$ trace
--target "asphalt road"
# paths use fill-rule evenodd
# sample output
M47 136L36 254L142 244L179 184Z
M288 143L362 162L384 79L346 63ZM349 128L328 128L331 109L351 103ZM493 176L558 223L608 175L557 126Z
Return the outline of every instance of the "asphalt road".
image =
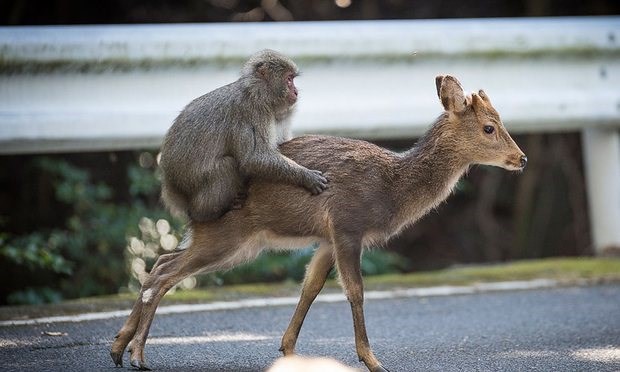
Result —
M620 371L620 284L453 296L366 301L366 313L369 336L377 356L391 372L400 371ZM155 370L262 371L277 358L280 339L294 308L288 306L272 307L156 316L151 332L151 343L146 346L147 363ZM43 325L0 327L0 369L7 371L55 371L98 370L121 371L129 368L115 368L108 351L112 337L125 319L114 318L80 323L58 323ZM298 354L331 357L357 368L363 369L355 355L351 317L348 303L316 303L308 315L297 346ZM42 335L45 331L67 333L61 336Z

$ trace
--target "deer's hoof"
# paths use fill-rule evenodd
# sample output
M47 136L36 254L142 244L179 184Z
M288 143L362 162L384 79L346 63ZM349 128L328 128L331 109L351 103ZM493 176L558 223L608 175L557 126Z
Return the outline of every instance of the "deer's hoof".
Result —
M122 359L122 352L119 353L115 352L110 352L110 354L114 362L116 367L122 367L123 362Z
M288 356L293 355L295 354L294 349L287 348L283 346L282 345L279 349L279 350L283 355L284 356Z
M380 365L372 369L372 372L389 372L389 371Z
M151 369L147 366L145 361L140 360L136 359L132 359L131 361L131 365L135 368L142 371L150 371Z

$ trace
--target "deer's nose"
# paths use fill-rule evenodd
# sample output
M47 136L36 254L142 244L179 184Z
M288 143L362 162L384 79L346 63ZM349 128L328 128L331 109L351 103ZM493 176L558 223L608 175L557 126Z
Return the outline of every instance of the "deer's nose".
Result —
M527 164L527 157L524 155L523 154L520 158L520 164L523 169Z

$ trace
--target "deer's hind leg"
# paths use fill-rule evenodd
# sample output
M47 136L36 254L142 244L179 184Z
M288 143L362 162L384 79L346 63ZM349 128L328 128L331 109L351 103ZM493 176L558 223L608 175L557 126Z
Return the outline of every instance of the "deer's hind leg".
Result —
M144 347L157 306L165 293L182 280L191 275L200 272L209 272L231 268L248 259L249 253L239 251L247 250L258 253L254 246L249 247L246 239L235 231L228 232L221 228L216 232L209 234L202 233L194 237L190 246L171 260L155 268L144 283L139 300L141 304L141 309L136 329L131 341L130 360L131 365L141 370L148 370L144 356ZM207 236L218 236L217 240Z
M133 306L132 310L126 321L115 337L115 339L110 350L110 354L116 366L122 366L122 359L123 353L136 331L140 318L142 310L142 303L141 299L142 295L142 290ZM179 256L181 252L176 252L172 253L166 254L160 256L152 268L152 272L157 269L157 267L170 261Z
M306 315L311 305L322 288L334 264L334 255L332 245L323 241L314 254L306 270L305 278L303 283L301 295L293 316L282 338L280 350L286 356L294 353L295 346L298 336Z

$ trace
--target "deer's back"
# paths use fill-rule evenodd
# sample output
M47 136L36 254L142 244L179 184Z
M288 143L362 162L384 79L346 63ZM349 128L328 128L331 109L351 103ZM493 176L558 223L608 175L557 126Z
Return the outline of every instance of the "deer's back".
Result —
M339 137L311 135L294 138L280 145L280 151L286 156L306 167L320 170L325 173L332 173L336 182L342 183L348 181L347 178L363 175L374 177L384 177L389 175L391 169L386 167L392 163L397 155L386 149L365 141Z
M250 223L257 229L266 228L280 235L287 236L302 236L321 235L328 229L328 225L335 226L346 224L347 228L368 229L379 228L389 220L395 207L390 191L395 178L395 166L398 155L368 142L357 140L326 136L302 136L282 144L279 150L287 157L308 168L322 171L329 180L329 188L320 195L314 196L301 187L258 180L251 183L246 205L241 211L246 223Z

